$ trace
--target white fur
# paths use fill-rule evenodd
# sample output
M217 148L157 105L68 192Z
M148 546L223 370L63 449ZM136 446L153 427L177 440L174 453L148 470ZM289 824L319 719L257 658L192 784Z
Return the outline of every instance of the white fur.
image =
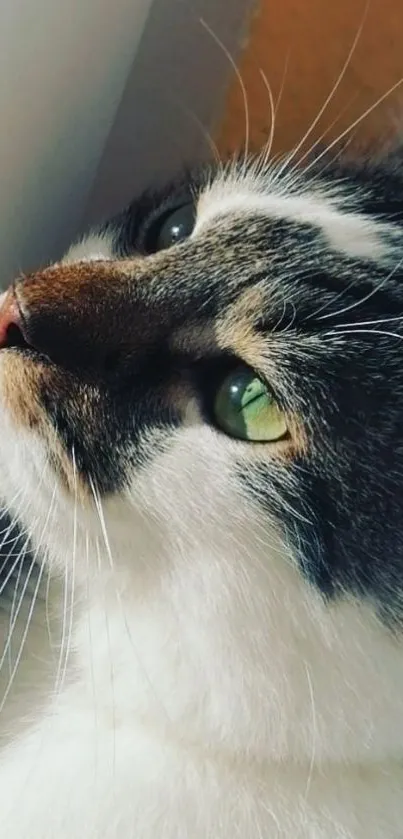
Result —
M95 234L91 234L85 237L78 242L72 245L62 260L62 264L72 264L76 262L85 261L85 262L103 260L109 260L113 258L113 237L112 233L104 233L101 235Z
M270 192L262 190L263 181L252 177L227 177L215 180L212 184L201 196L199 203L196 224L192 235L196 236L204 231L208 225L215 224L220 217L237 215L241 217L262 215L275 219L284 219L292 222L307 223L319 228L331 248L352 258L367 259L379 262L389 261L395 257L397 250L395 246L402 246L402 231L391 224L370 218L359 212L346 212L342 205L342 196L335 190L331 193L325 194L322 188L303 188L298 192L286 191L280 181L277 185L274 179Z
M279 534L239 493L232 480L231 449L212 431L200 425L186 427L176 434L176 442L142 475L135 478L129 495L104 504L100 521L94 511L78 509L64 497L46 468L41 442L16 434L3 410L0 414L2 493L12 499L23 472L31 507L26 513L37 540L47 518L48 563L67 574L67 624L56 691L59 649L53 636L53 658L39 622L32 627L23 658L28 661L40 638L41 657L51 663L39 694L48 696L42 711L34 671L30 691L25 684L15 719L8 715L9 746L3 750L0 766L0 806L2 833L8 839L156 839L220 837L311 839L397 839L401 837L403 768L398 762L403 752L403 650L367 607L351 602L329 606L303 580ZM47 515L54 496L55 515ZM63 612L63 584L58 602ZM24 725L19 721L24 698Z
M15 429L2 403L2 361L0 357L0 496L29 526L35 544L46 547L43 583L9 697L1 716L4 746L0 762L0 834L8 839L264 839L401 839L403 832L403 646L378 621L368 605L349 600L328 606L303 578L283 537L234 482L232 443L203 425L195 409L172 443L146 469L134 476L130 493L95 507L81 508L56 485L41 440ZM337 209L308 196L295 199L209 192L201 201L195 235L220 214L250 209L311 220L346 248L383 249L376 229L353 217L354 243ZM18 657L31 602L25 598L13 643L0 674L0 697L5 694ZM91 239L69 253L68 259L111 258L111 244ZM0 630L7 639L11 615L0 611ZM50 592L46 587L49 568L54 578Z

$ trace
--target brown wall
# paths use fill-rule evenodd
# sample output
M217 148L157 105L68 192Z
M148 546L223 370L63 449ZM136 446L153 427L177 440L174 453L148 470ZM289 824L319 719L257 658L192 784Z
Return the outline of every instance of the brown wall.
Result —
M364 17L363 29L343 78L320 122L309 138L309 145L327 129L326 142L332 141L393 85L403 77L403 0L370 0L366 12L364 0L260 0L260 5L251 22L249 39L240 64L240 69L248 95L252 150L260 149L267 139L270 126L269 96L259 73L261 67L270 83L275 101L283 88L277 112L273 152L284 152L296 145L324 103L342 69ZM381 105L352 132L352 143L367 143L376 135L390 136L391 129L395 130L399 116L403 128L403 85ZM229 93L225 117L218 133L218 145L221 153L237 150L244 145L245 131L244 108L239 84L235 78Z

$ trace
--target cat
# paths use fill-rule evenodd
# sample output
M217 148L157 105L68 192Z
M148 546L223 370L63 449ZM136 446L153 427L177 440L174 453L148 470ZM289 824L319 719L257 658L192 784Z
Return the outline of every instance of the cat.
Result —
M14 839L314 839L403 839L403 150L376 160L317 160L297 169L291 156L269 166L263 156L198 170L135 200L129 208L79 240L59 263L18 279L0 300L0 496L9 522L1 538L12 545L1 570L1 699L0 803L1 836ZM13 523L19 525L19 549L10 534Z

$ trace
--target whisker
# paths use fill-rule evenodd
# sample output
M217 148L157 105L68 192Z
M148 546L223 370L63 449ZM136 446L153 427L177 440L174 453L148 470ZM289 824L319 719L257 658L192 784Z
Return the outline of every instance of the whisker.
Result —
M67 561L64 565L63 584L62 622L62 627L59 652L58 661L54 686L54 692L57 696L60 692L62 674L64 671L64 660L66 645L67 622L68 606L69 582L69 565Z
M241 74L232 56L221 40L217 35L202 17L199 19L201 24L213 39L226 57L236 76L243 99L244 112L245 118L245 148L243 160L243 171L246 170L247 161L249 153L250 135L250 126L249 109L246 88Z
M90 609L88 607L87 612L87 621L89 652L89 661L91 681L94 717L95 736L94 749L94 761L95 765L94 780L97 778L98 766L98 711L97 694L95 684L95 675L93 657L92 653L93 649L93 640ZM86 531L86 570L87 574L86 583L86 592L87 604L89 605L91 601L90 592L90 566L89 557L90 553L89 548L89 535ZM99 544L97 548L99 553Z
M304 173L308 173L312 167L316 166L321 159L348 134L364 120L397 89L403 84L403 77L402 77L395 83L357 118L336 138L332 141L328 147L316 157L314 161L305 168Z
M113 744L112 759L113 777L115 776L116 768L116 711L115 688L114 670L110 630L107 605L105 603L104 613L105 627L109 656L109 676L111 696L112 714ZM99 542L97 546L99 552ZM100 558L99 563L101 564Z
M0 516L6 516L8 520L8 524L0 531L0 536L2 536L5 532L9 532L10 528L10 524L13 525L19 520L16 512L11 519L10 508L14 506L16 501L21 495L25 495L25 492L22 487L14 496L10 501L10 503L7 508L4 506L0 508Z
M111 549L107 532L106 528L106 524L103 511L100 497L93 480L91 476L89 480L91 490L93 495L96 508L101 527L101 531L104 542L106 549L108 559L111 570L114 571L115 567Z
M308 664L304 660L304 665L308 684L310 699L312 714L312 749L307 781L305 792L305 803L307 801L312 782L314 768L316 760L316 753L317 737L318 733L315 701L312 681Z
M20 527L20 511L18 511L9 521L8 525L1 531L3 538L0 543L0 554L5 546L11 543L14 544L18 536L21 536L27 533L27 528ZM13 531L15 532L18 528L18 534L9 541L8 537ZM24 509L25 514L29 510L32 505L29 502ZM8 516L8 511L4 509L4 513ZM0 573L3 568L3 566L1 566Z
M274 112L276 118L285 88L285 83L289 65L290 54L290 50L288 50L286 55L281 81L280 87L276 102Z
M21 557L24 558L28 549L30 539L27 538L22 547L17 557L11 566L7 574L3 580L0 586L0 596L4 591L6 587L13 575L21 559ZM1 670L1 664L0 667Z
M403 340L403 336L397 333L393 332L380 330L362 329L348 329L344 330L340 329L341 330L325 332L326 336L335 336L333 337L347 336L353 334L368 334L379 335L385 337L395 338L399 340Z
M6 545L10 544L14 546L18 540L28 534L30 539L30 530L22 525L23 520L29 510L33 508L32 499L26 503L27 499L27 494L25 488L21 487L10 500L8 506L0 509L0 514L6 515L9 520L8 524L0 533L3 537L0 543L0 554ZM10 559L11 549L8 553L0 567L0 575L2 574ZM37 492L41 486L46 469L44 465L37 487ZM8 537L13 530L17 531L15 537L8 541ZM16 507L14 514L11 518L11 508ZM17 499L22 499L22 503L16 504Z
M357 327L374 325L391 322L396 322L403 321L403 315L399 316L366 321L360 321L348 323L335 324L333 328L336 329L350 327Z
M21 596L19 600L18 605L15 611L13 619L10 623L8 636L6 642L0 661L0 672L8 653L12 640L13 635L20 611L25 598L25 596L29 583L31 575L37 563L38 549L37 549L32 557L29 569L22 590ZM26 540L16 560L15 567L19 562L23 562L25 558L25 551L29 540ZM0 708L4 707L5 699L0 707Z
M13 554L13 549L18 542L18 535L16 534L12 540L6 542L7 546L11 543L11 547L8 551L0 567L0 580L3 576L6 568L8 567L10 562L10 558ZM3 583L7 584L7 578L4 582L4 577L3 579ZM0 588L0 594L2 589Z
M56 646L53 641L52 623L50 609L50 588L52 580L52 573L49 565L47 573L47 579L45 593L45 617L50 647L53 655L56 648Z
M321 145L324 139L349 109L353 103L357 98L357 94L354 94L339 112L337 116L336 116L322 133L303 154L298 160L297 164L290 168L290 175L295 171L301 170L301 164L313 153L314 149ZM303 168L302 172L306 172Z
M0 715L1 715L12 687L21 659L30 627L41 583L44 568L44 564L42 561L31 602L24 631L22 637L20 645L8 683L7 687L3 695L0 705ZM16 620L24 598L29 579L34 567L32 563L29 575L27 579L27 583L24 587L19 606L16 613ZM13 629L9 636L11 639Z
M270 156L272 149L274 138L276 109L271 88L266 75L260 67L260 74L268 93L269 97L271 120L269 136L267 143L263 150L261 162L259 168L264 169Z
M165 716L169 721L169 715L167 709L158 695L135 645L131 633L121 595L116 585L115 587L115 594L120 610L121 615L129 641L141 670L154 697ZM106 526L105 518L99 493L92 478L90 478L89 483L94 499L96 509L100 523L102 536L106 550L110 567L113 572L116 570Z
M366 21L371 0L367 0L364 9L363 16L345 61L337 79L325 101L308 129L292 152L288 159L288 165L295 158L302 147L315 128L326 109L334 97L340 85L343 80L359 41Z
M403 262L403 257L401 257L386 277L367 294L362 298L353 302L347 306L335 312L329 312L317 319L321 321L331 318L335 318L365 303L375 295L379 290L385 286L396 272L401 266ZM331 302L327 301L328 302L313 313L312 317L316 317L320 311L322 311L338 299L345 295L348 291L356 286L356 282L352 282L335 297Z
M67 634L67 641L65 645L61 644L58 671L55 686L55 691L58 695L62 692L66 677L70 653L73 624L75 590L76 568L77 530L77 474L74 447L71 454L73 468L74 490L73 529L73 540L71 570L71 579L69 585L70 590L69 615ZM62 662L62 656L64 650L63 665ZM63 615L66 616L66 611ZM67 585L65 591L67 591Z
M17 601L18 595L18 590L24 566L26 555L25 551L21 555L18 571L15 581L13 581L13 594L11 606L10 611L9 626L8 631L8 637L12 637L12 629L14 617L14 612L16 608ZM12 648L10 643L8 652L10 679L12 672Z
M223 165L217 144L216 144L207 128L192 110L186 107L182 104L180 106L183 111L194 123L200 131L219 169L222 171Z

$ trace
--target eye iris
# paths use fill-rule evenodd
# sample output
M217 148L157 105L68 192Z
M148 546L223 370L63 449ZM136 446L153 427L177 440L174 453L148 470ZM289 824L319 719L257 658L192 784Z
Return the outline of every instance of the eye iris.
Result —
M242 370L231 374L224 382L218 392L215 404L216 421L223 431L236 438L252 441L268 442L278 440L287 433L287 427L284 415L264 383L252 371Z

